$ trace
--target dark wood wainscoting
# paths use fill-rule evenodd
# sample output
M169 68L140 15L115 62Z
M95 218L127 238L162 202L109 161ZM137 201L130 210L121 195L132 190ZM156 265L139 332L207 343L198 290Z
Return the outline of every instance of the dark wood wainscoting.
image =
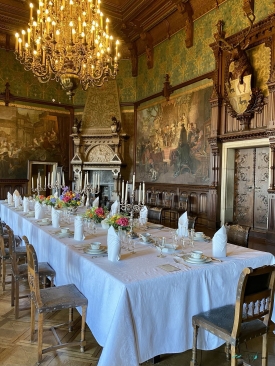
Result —
M7 193L9 192L12 194L15 190L19 190L18 191L22 197L28 194L28 189L27 184L28 186L28 181L27 179L23 180L7 180L1 179L0 182L0 199L2 200L7 198Z
M182 199L186 199L186 206L188 215L197 217L196 223L208 227L216 228L216 212L217 208L213 207L214 212L212 212L210 200L210 191L209 186L193 186L161 184L156 184L152 185L146 184L146 196L147 204L162 207L160 206L165 206L164 202L166 193L174 194L173 205L171 208L176 209L181 209L181 205ZM154 195L154 201L150 203L150 197ZM215 218L212 220L213 216Z

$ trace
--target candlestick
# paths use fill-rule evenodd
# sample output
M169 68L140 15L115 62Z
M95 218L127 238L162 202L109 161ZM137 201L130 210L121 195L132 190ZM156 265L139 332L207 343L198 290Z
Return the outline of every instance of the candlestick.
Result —
M128 181L126 182L125 195L125 200L123 201L127 202L128 190Z
M65 181L64 172L62 172L62 185L65 186Z
M133 184L132 182L133 188L132 186L133 193L135 190L135 172L133 175Z
M122 202L124 199L124 180L122 180L122 187L121 200Z
M145 183L143 180L143 198L142 201L144 205L145 202Z
M138 202L135 205L135 199L134 190L132 190L132 192L130 196L130 201L131 202L127 203L127 197L128 181L126 184L125 196L125 200L123 202L123 194L122 196L120 205L120 209L125 212L130 214L130 218L129 220L130 226L129 237L133 238L137 238L139 236L133 231L134 213L139 213L144 206L144 203ZM141 193L141 185L140 183L139 199L140 201ZM124 186L124 182L123 181L122 189L122 191Z
M141 202L141 182L139 185L139 189L138 202Z

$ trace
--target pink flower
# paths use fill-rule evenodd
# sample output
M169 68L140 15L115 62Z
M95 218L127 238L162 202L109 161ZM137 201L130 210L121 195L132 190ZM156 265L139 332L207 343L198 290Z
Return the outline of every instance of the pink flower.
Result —
M129 224L129 222L127 218L123 217L121 218L119 218L116 222L118 225L123 226L128 226Z
M100 207L96 209L95 212L96 215L100 216L104 215L104 211L102 207Z

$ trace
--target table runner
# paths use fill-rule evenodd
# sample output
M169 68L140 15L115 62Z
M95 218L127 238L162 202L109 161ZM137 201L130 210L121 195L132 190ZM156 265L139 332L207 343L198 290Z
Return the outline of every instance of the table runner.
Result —
M39 261L48 261L56 271L56 286L73 282L88 299L87 323L98 343L104 347L97 366L135 366L159 354L182 352L191 348L193 331L191 323L192 315L226 304L235 302L237 282L242 269L247 266L254 267L275 263L273 254L235 246L228 244L228 255L222 263L216 262L188 267L174 262L173 255L168 255L164 258L157 257L157 250L140 242L136 246L136 255L126 250L122 251L121 261L115 263L108 261L107 257L92 258L92 256L83 252L83 247L93 241L100 241L106 246L106 230L99 228L95 235L88 234L83 242L77 242L72 238L59 238L54 234L57 230L49 226L39 226L34 218L29 218L2 203L1 208L1 219L11 226L16 234L27 236L36 249ZM198 349L214 349L223 343L220 339L206 332L199 331ZM211 243L195 242L195 248L202 250L207 256L212 254ZM150 230L151 235L169 237L170 233L168 228ZM158 266L168 263L181 269L174 272L167 272Z

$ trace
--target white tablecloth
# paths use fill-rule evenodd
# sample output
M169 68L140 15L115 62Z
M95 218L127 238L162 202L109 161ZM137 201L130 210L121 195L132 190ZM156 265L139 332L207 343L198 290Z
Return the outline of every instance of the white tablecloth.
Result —
M168 255L164 258L158 258L156 249L142 244L136 244L136 255L126 250L122 251L121 262L109 262L107 257L94 258L83 252L83 247L92 241L100 241L106 245L106 231L99 228L97 235L90 235L82 242L77 242L72 238L58 239L54 232L58 231L50 226L39 226L34 218L27 218L23 213L10 208L2 202L1 207L1 219L11 226L16 234L27 236L36 249L39 261L48 261L56 271L56 286L73 282L88 299L87 323L97 341L104 348L97 366L135 366L159 354L182 352L191 348L193 332L191 322L193 315L208 309L235 302L237 283L241 272L246 266L255 267L275 263L274 256L268 253L248 249L228 244L228 255L222 263L214 262L188 268L173 261L173 255ZM220 339L206 332L200 331L198 347L202 349L214 349L223 343ZM211 243L196 242L196 248L211 256ZM169 264L179 267L180 271L166 272L158 266L164 264ZM161 230L150 230L154 236L169 236L169 230L165 228Z

